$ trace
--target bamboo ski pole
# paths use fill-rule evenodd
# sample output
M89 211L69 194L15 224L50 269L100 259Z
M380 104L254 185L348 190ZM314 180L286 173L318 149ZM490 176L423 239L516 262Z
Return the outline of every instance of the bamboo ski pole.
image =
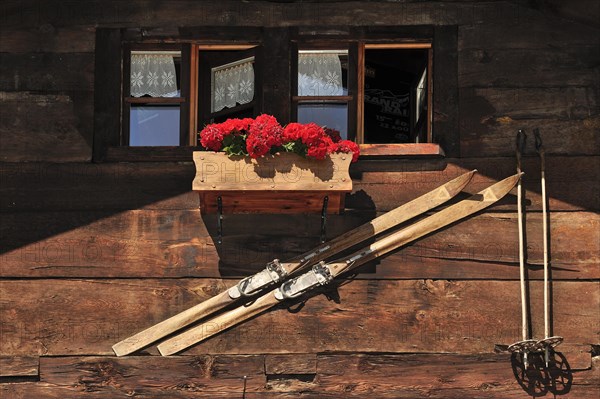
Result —
M549 286L549 249L548 241L549 237L548 230L548 221L546 185L545 172L545 150L543 146L539 130L534 130L536 150L540 158L541 172L542 213L543 221L543 256L544 278L544 339L539 341L539 345L543 346L546 367L549 367L550 357L550 349L558 345L562 342L563 338L558 336L549 337L551 333L550 322L550 309Z
M529 338L526 293L525 270L524 228L523 227L523 211L522 204L523 200L522 189L522 180L520 177L517 184L517 202L518 224L518 242L519 260L520 282L521 309L522 319L521 332L522 330L522 340L511 345L507 348L512 352L520 352L523 356L523 363L526 369L528 366L528 354L537 342ZM517 134L516 145L517 173L522 173L522 169L521 160L524 149L527 136L523 130L519 130Z
M313 267L310 271L284 283L278 288L274 289L250 303L219 315L192 328L158 345L159 352L164 356L174 354L265 311L286 299L295 298L321 285L327 284L336 277L365 263L426 235L449 225L490 206L506 195L515 185L519 179L520 173L507 178L460 202L440 211L401 230L393 233L358 251L348 256L328 264L322 263Z
M117 356L127 355L145 347L199 320L220 310L242 298L251 297L278 282L282 281L289 275L302 269L317 263L415 217L440 205L457 195L470 181L477 170L473 170L462 175L433 190L370 221L302 255L283 263L276 260L269 264L265 270L242 280L236 285L205 301L167 319L117 343L112 348Z

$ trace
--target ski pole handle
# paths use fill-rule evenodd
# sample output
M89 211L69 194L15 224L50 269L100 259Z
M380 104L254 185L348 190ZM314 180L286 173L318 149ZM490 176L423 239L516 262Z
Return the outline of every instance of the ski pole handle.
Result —
M517 168L517 172L520 173L521 171L521 159L523 152L524 154L526 139L527 137L525 132L523 129L519 129L517 134L516 141L516 148Z

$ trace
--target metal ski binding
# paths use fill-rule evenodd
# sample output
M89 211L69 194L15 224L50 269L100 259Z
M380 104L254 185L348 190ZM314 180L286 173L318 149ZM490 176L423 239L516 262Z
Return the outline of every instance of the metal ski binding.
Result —
M333 278L327 265L322 260L319 264L313 266L311 270L297 277L282 284L275 292L275 298L280 301L286 299L297 297L319 285L324 285L330 282Z
M243 279L235 286L231 287L228 291L229 296L233 299L236 299L242 296L250 296L258 292L262 289L278 282L284 279L288 273L281 265L278 259L274 259L273 261L268 263L265 269L253 275Z

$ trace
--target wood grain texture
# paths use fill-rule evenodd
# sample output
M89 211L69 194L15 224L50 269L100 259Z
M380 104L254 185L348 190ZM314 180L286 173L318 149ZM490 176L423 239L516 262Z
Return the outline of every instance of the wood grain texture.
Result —
M265 263L275 259L289 259L305 252L319 244L319 215L304 216L228 215L224 221L223 244L215 244L215 220L203 220L197 211L139 211L115 214L105 213L20 213L3 215L2 233L1 276L8 277L195 277L245 276L261 270ZM429 236L384 258L370 278L481 278L514 279L517 256L517 220L513 213L488 213L474 217ZM584 212L570 213L552 213L550 220L551 263L555 279L598 279L599 218L597 214ZM526 219L528 249L527 253L532 278L539 278L542 258L541 213L530 213ZM352 215L329 216L328 237L335 237L371 219L374 215L360 213ZM250 225L269 226L258 234ZM46 226L40 233L36 226ZM286 235L291 229L295 236ZM31 228L16 228L26 225Z
M550 88L465 88L459 90L461 121L461 155L465 157L507 156L514 155L514 145L517 129L524 129L528 132L539 127L547 154L592 155L598 155L600 146L599 121L600 116L597 89L593 87L558 87Z
M94 79L94 53L45 53L28 53L24 54L6 53L0 53L0 91L35 91L52 92L75 91L92 91Z
M194 166L189 162L138 162L106 164L72 163L67 164L41 163L0 163L0 208L1 212L42 211L115 210L142 209L199 209L198 194L191 192L191 182L194 177ZM363 160L351 165L350 171L354 187L353 193L346 195L346 207L356 209L386 211L411 200L424 193L469 170L478 169L478 173L464 191L471 194L516 171L516 161L512 156L504 158L476 158L428 160ZM547 187L550 211L592 211L600 209L600 156L548 156L546 162ZM540 170L539 158L534 155L533 141L530 140L523 159L524 181L528 211L538 211L542 208L539 182ZM514 198L499 203L495 209L516 210Z
M73 26L57 28L50 24L40 24L42 25L28 29L23 29L16 27L11 29L4 26L0 27L0 52L5 53L75 53L94 53L94 28L90 26Z
M509 344L518 340L520 330L518 285L516 281L447 281L443 280L341 281L326 289L326 294L336 300L330 301L320 294L290 308L296 312L278 307L189 349L186 354L245 354L336 351L419 352L491 353L496 344ZM3 321L0 348L5 356L112 354L111 347L114 343L210 297L226 288L221 280L180 279L174 280L13 280L0 282L0 293L4 299L0 315ZM555 282L552 286L554 333L564 337L566 343L581 345L598 342L598 328L597 309L600 304L600 286L598 282ZM542 282L530 282L530 301L534 337L543 334Z
M0 377L25 377L38 376L39 370L39 357L22 357L0 356Z
M5 277L195 277L245 276L260 270L272 259L291 259L319 245L319 215L227 215L224 221L223 244L216 244L216 218L202 218L198 211L168 211L140 210L115 214L94 212L26 213L4 214L0 234L2 241L0 260L0 274ZM379 262L375 273L368 278L482 278L515 279L518 262L516 216L512 213L486 213L447 228L393 253ZM552 213L550 220L551 265L554 279L598 279L600 217L595 213L578 212L572 213ZM531 278L539 278L542 256L541 213L530 213L526 220L528 250ZM375 215L368 213L329 215L327 236L333 238L372 219Z
M567 357L556 356L561 362L549 376L544 371L531 373L525 381L519 378L519 362L505 354L458 355L454 354L313 354L311 363L318 367L313 380L292 374L269 375L269 356L230 356L218 355L184 356L168 358L144 357L117 358L111 357L85 357L41 358L41 381L16 384L0 384L0 394L13 398L78 398L82 395L101 398L129 397L150 398L198 398L207 396L219 398L241 397L243 390L242 376L247 375L245 398L291 398L300 396L310 398L357 398L361 397L396 398L520 398L530 396L527 383L538 377L538 393L553 393L565 398L596 398L599 383L597 361L592 368L577 370L572 368ZM293 367L301 367L306 355L278 355L278 360Z
M5 162L85 162L91 159L93 96L91 92L85 91L73 91L57 94L39 94L28 92L0 92L0 161Z
M198 151L193 154L196 170L196 175L192 183L192 189L199 192L254 191L339 191L346 192L352 190L352 183L348 171L352 156L348 154L332 154L321 160L305 158L293 153L283 153L256 159L242 156L236 156L230 157L224 153L204 151Z

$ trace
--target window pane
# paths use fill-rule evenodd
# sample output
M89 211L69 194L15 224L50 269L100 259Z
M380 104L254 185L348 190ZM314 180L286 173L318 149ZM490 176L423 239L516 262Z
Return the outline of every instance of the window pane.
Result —
M319 50L321 51L300 50L298 56L298 96L343 96L348 94L347 74L348 66L348 54L347 50Z
M132 105L130 116L130 146L178 146L180 139L180 109L179 105Z
M131 96L136 97L141 97L145 96L154 97L180 97L180 79L181 51L168 51L164 52L156 51L131 51L131 58L130 87Z
M365 143L404 143L416 141L419 132L426 124L418 123L418 119L425 120L427 101L426 76L423 72L427 70L428 56L428 49L365 49L364 123Z
M347 124L348 116L348 106L344 103L302 103L298 104L298 123L306 123L313 122L321 126L324 126L338 130L340 132L343 139L347 139L347 134L348 128Z

